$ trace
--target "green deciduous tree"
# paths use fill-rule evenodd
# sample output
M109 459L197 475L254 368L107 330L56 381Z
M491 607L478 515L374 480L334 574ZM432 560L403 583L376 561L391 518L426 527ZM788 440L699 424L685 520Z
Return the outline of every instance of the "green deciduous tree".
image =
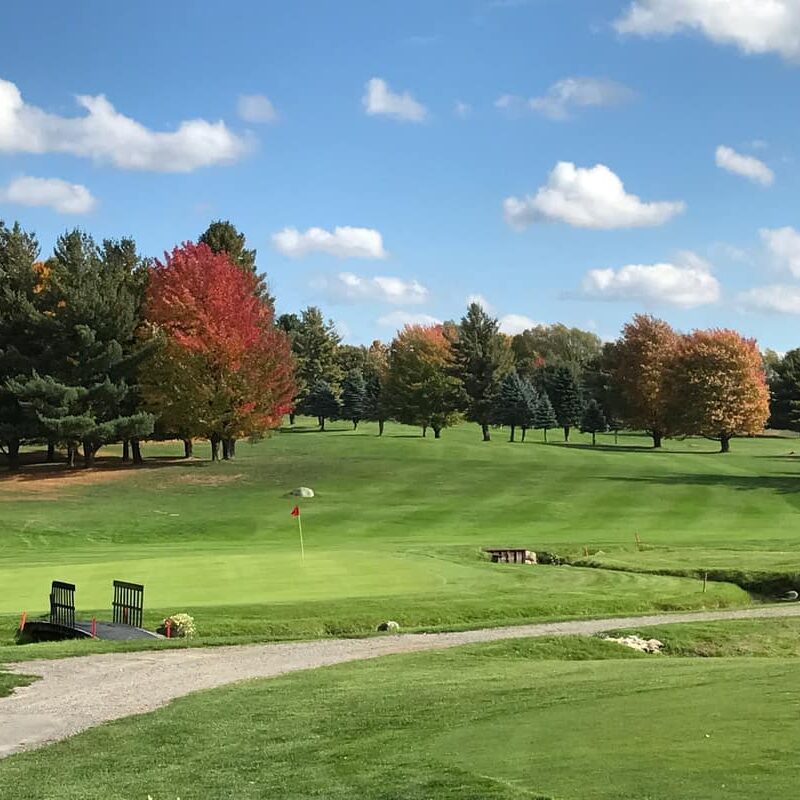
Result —
M487 314L479 303L471 303L465 315L449 335L453 336L453 355L454 373L461 381L466 397L466 418L480 425L484 441L490 441L490 427L495 397L501 382L513 367L513 357L508 338L500 333L498 321Z
M599 432L605 432L608 428L606 417L602 409L596 400L591 399L584 409L580 424L580 430L584 433L591 433L592 437L592 445L596 446L596 434Z

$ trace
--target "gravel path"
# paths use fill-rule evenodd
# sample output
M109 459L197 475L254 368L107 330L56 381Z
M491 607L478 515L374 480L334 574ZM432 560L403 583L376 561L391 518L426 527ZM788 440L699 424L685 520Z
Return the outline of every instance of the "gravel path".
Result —
M154 710L177 698L198 690L208 689L246 679L271 677L290 672L386 655L413 652L513 638L555 635L591 635L614 629L702 621L800 616L800 604L725 611L670 614L538 624L437 634L409 634L360 639L352 639L108 654L52 660L37 660L10 665L10 670L42 679L0 700L0 758L64 738L107 721Z

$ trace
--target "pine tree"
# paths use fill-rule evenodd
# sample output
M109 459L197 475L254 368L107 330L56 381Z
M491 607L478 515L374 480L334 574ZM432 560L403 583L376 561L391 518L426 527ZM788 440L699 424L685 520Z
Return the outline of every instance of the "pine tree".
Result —
M493 420L497 424L510 426L510 442L514 442L516 428L520 427L523 431L523 442L526 430L532 425L535 403L535 395L531 385L519 376L520 375L514 370L503 379L494 403Z
M581 393L579 384L571 369L567 367L560 367L555 370L550 396L559 426L563 428L565 441L568 442L571 428L579 424L583 413L583 406L581 400Z
M378 423L379 436L383 435L385 423L390 416L389 404L385 389L388 376L389 364L389 347L376 339L368 349L365 373L366 391L364 419Z
M602 409L595 399L591 399L584 410L580 424L580 429L582 433L592 433L592 445L596 446L596 434L599 432L605 432L608 428L606 417Z
M317 417L321 432L325 430L326 420L335 420L340 418L341 414L340 404L330 385L325 380L318 380L312 386L301 407L303 413Z
M558 427L558 423L555 412L548 396L546 393L540 393L538 400L535 407L533 427L536 429L543 429L544 441L547 442L547 431Z
M508 339L500 333L498 321L490 317L478 303L472 303L454 332L453 351L454 372L462 383L467 399L467 418L481 426L484 441L490 441L489 426L491 422L495 398L501 382L513 367L513 356Z
M342 385L341 406L341 417L352 422L355 431L360 421L365 418L367 398L366 385L361 369L353 369L347 375Z
M297 404L301 406L308 392L319 381L323 381L332 386L338 386L342 376L337 360L337 351L341 340L332 321L326 322L319 308L310 306L302 312L299 326L295 331L292 340L292 348L297 364L296 372L298 387Z
M522 431L522 441L524 442L526 438L527 429L534 427L536 411L539 401L539 396L531 381L526 378L522 378L522 385L524 401L524 412L521 425Z

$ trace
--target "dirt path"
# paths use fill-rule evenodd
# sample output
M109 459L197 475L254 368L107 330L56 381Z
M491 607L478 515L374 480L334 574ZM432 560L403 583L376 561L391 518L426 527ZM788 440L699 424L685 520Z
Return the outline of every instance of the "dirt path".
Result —
M355 660L513 638L555 635L591 635L614 629L702 621L800 616L800 604L725 611L687 613L549 623L438 634L412 634L359 639L252 645L109 654L53 660L37 660L9 665L17 673L38 676L42 679L0 700L0 758L64 738L107 721L154 710L180 696L246 679L267 677Z

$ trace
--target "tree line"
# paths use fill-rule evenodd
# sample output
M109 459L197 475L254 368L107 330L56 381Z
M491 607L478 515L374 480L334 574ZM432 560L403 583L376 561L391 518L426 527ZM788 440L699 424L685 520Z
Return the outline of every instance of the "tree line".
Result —
M210 441L212 458L233 459L239 438L258 439L298 413L314 417L323 431L328 420L374 421L381 435L387 420L418 426L438 439L444 430L464 420L477 424L485 441L499 425L525 440L528 431L561 429L567 442L573 428L593 434L624 429L649 433L657 449L665 438L696 435L717 439L725 452L734 436L756 434L767 424L800 431L800 351L762 356L755 342L729 330L708 330L682 334L652 316L637 315L623 329L618 341L604 343L593 333L561 325L537 326L511 338L500 331L498 321L477 303L470 304L462 318L439 325L408 325L388 344L376 340L368 347L343 344L335 327L316 307L276 317L268 284L256 267L256 254L231 222L215 221L193 242L185 242L157 260L141 256L132 238L96 240L78 228L59 237L51 256L42 260L35 234L0 222L0 450L14 469L24 445L45 445L48 462L63 456L70 467L80 457L89 468L103 445L122 442L124 460L140 463L142 440L181 439L188 457L197 438Z

